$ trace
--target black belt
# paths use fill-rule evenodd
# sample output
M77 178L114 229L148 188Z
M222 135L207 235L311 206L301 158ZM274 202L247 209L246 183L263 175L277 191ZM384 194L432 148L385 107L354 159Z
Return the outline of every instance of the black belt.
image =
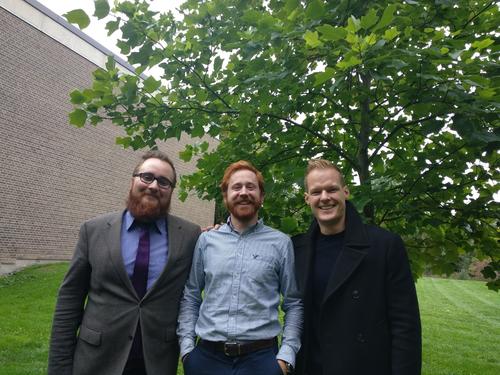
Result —
M261 349L271 348L277 343L276 338L271 338L273 339L259 340L244 343L232 342L226 342L218 341L220 342L209 341L201 339L198 344L199 345L208 349L215 351L223 352L227 356L232 357L239 356L254 352Z

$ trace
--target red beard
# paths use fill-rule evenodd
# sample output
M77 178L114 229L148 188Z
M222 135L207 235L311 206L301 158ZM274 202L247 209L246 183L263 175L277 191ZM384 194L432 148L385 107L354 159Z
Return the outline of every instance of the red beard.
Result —
M256 202L251 198L249 198L244 200L240 200L236 202L231 202L227 201L226 204L228 211L237 219L241 221L246 221L250 220L255 217L256 214L260 208L261 204ZM238 203L245 202L248 204L243 206Z
M170 197L164 202L156 195L149 194L145 191L135 193L131 187L127 201L127 208L134 218L140 221L144 221L148 222L156 220L167 215L170 207Z

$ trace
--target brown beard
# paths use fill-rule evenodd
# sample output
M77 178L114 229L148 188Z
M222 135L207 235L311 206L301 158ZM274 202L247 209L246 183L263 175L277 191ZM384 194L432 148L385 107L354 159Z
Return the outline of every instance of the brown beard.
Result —
M158 219L162 217L166 217L170 208L170 196L167 202L162 203L158 196L149 194L145 191L139 192L134 192L132 188L131 188L126 202L127 208L134 218L140 221L150 222ZM155 199L143 199L147 195Z
M260 209L261 205L251 198L250 198L245 201L248 201L254 209L246 211L246 213L241 213L239 212L238 203L240 202L232 202L226 201L226 206L229 212L237 219L241 221L245 221L249 220L253 218L256 212Z

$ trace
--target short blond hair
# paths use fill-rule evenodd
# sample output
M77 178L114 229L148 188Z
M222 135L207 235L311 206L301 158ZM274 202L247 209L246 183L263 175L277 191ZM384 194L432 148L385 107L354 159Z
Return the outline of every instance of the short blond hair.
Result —
M305 191L307 192L308 191L307 180L308 175L314 170L317 169L332 169L336 170L339 174L340 176L340 180L342 187L346 186L344 177L340 169L334 164L327 160L323 159L312 159L307 162L309 163L308 164L306 170L304 179L304 183Z

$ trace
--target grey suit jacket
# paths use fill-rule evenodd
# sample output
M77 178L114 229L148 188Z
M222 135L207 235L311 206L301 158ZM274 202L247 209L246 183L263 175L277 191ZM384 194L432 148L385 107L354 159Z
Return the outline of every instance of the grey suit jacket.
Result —
M121 241L120 237L123 211L93 218L82 225L72 261L59 291L53 322L49 353L48 375L122 375L139 321L141 326L145 363L148 375L176 375L179 351L176 333L177 316L182 291L190 269L194 247L200 232L199 226L172 215L167 217L169 254L165 268L155 283L140 301L125 269L121 253Z

